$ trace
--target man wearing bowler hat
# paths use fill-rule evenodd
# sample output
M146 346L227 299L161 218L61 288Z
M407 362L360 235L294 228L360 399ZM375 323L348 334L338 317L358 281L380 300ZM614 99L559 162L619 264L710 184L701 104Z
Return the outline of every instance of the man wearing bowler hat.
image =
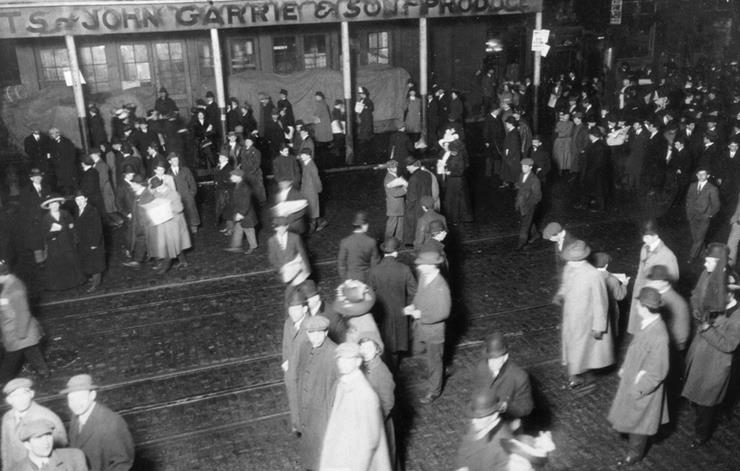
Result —
M402 177L398 176L398 162L395 160L389 160L386 164L387 172L384 178L383 183L386 199L386 219L385 238L394 237L403 240L404 217L405 207L405 197L407 190L408 182Z
M656 434L661 424L669 423L664 382L669 370L669 339L667 331L660 314L660 294L653 288L643 287L637 297L640 320L639 330L635 333L626 353L625 359L618 373L620 381L616 394L607 418L612 424L615 430L629 436L629 451L626 457L617 464L623 465L633 465L641 460L645 454L649 437Z
M54 422L41 418L23 421L18 428L17 436L27 453L24 459L11 468L2 468L14 471L32 471L45 470L68 471L87 471L88 467L85 460L85 455L81 450L72 448L55 449L55 440L54 433L58 426Z
M509 421L522 418L530 414L533 408L533 402L530 381L527 373L509 358L509 348L502 332L493 332L484 339L485 348L484 353L485 357L477 366L475 374L475 385L473 391L473 401L478 394L489 395L502 419Z
M368 273L380 260L376 241L367 234L369 226L367 215L364 211L356 212L353 222L353 233L341 240L337 259L339 279L343 281L346 280L358 280L363 282L367 282Z
M526 158L521 160L521 166L522 172L515 185L517 192L515 202L515 209L520 213L520 229L517 250L520 250L531 241L537 240L540 236L534 221L534 216L538 206L542 198L541 185L539 179L532 171L535 162L531 158Z
M405 203L404 218L403 239L404 245L412 245L416 234L417 222L424 212L421 205L421 198L425 196L432 196L433 192L432 190L434 177L431 173L425 172L420 170L422 166L420 161L408 156L405 163L406 169L409 175Z
M319 470L319 464L325 432L331 409L331 396L334 385L338 376L335 361L336 344L328 338L329 319L320 315L308 316L302 323L309 341L301 343L294 358L295 368L289 370L289 381L293 382L297 391L296 402L298 409L298 422L293 424L300 436L298 451L299 451L302 469L311 470Z
M562 364L567 367L568 379L568 387L574 389L588 386L593 380L591 370L604 368L614 363L614 357L612 333L608 325L608 297L604 280L597 270L586 260L590 253L590 249L584 242L579 240L566 247L562 255L566 263L560 288L554 299L554 303L563 306L563 316L561 332L562 336Z
M409 267L397 260L399 248L401 244L400 240L394 237L389 237L380 245L384 256L378 264L371 269L368 279L368 284L375 292L377 300L375 307L375 313L378 320L381 336L385 344L384 359L392 372L397 370L401 355L409 350L409 321L403 312L404 307L411 304L417 290L417 283Z
M67 435L61 420L54 412L34 401L35 393L32 380L25 378L15 378L4 385L3 390L5 397L5 402L12 408L2 416L2 426L0 434L0 452L2 456L2 469L12 469L15 464L23 460L27 455L27 451L17 434L18 428L22 422L26 422L43 419L51 423L54 427L53 436L55 445L62 447L67 446Z
M684 352L688 346L691 332L691 318L689 305L682 295L681 295L672 287L668 270L664 265L654 265L650 270L647 276L648 281L645 286L656 289L661 296L661 308L663 319L666 324L673 349L676 352Z
M483 393L475 393L467 409L467 414L470 419L470 425L460 444L455 461L454 469L458 471L477 471L504 470L508 469L509 456L502 446L501 440L513 438L507 422L503 420L499 411L500 404L490 395Z
M438 398L442 392L444 373L444 366L443 362L445 334L445 322L450 315L451 301L449 286L441 274L438 266L445 261L439 253L431 252L421 252L415 261L419 275L417 290L412 303L404 308L404 314L412 316L414 320L414 352L420 352L422 346L426 349L428 375L427 384L427 393L421 400L422 404L429 404Z
M72 416L69 427L70 447L81 449L87 458L90 471L127 471L132 468L134 460L134 443L127 424L120 415L96 401L98 386L94 384L91 376L87 374L78 374L69 379L67 387L60 392L67 396L67 400Z

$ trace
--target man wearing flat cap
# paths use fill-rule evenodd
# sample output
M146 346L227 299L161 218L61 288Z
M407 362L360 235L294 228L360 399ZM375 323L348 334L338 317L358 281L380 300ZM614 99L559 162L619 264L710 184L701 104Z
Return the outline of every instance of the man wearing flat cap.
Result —
M338 375L335 362L335 354L336 344L328 338L329 319L320 315L308 316L302 323L309 341L301 343L295 356L295 369L288 369L290 381L294 382L297 393L296 400L298 411L298 423L292 424L300 435L299 450L302 469L318 471L323 442L330 413L332 392Z
M533 408L533 401L529 376L525 371L510 359L508 345L502 332L493 332L484 339L485 348L484 352L485 358L476 366L473 393L473 401L478 394L484 394L490 397L502 419L509 421L522 418L530 414Z
M84 374L79 374L70 378L65 389L60 392L66 395L69 408L72 413L69 429L70 447L79 448L85 453L90 471L127 471L132 468L134 460L134 443L127 424L120 415L96 401L98 386L94 384L90 375Z
M337 259L338 276L341 281L350 280L358 280L364 283L367 282L368 275L371 268L378 264L380 257L376 241L367 234L369 226L367 212L361 211L356 213L352 224L353 228L353 233L342 239L340 243Z
M412 303L404 308L404 314L409 315L414 319L414 353L421 353L423 347L426 351L427 367L427 393L421 400L422 404L429 404L438 398L442 392L444 376L444 362L445 321L449 318L451 309L451 299L449 287L441 273L439 266L445 261L439 253L431 252L421 252L415 261L419 273L417 291Z
M627 456L617 464L632 465L640 461L644 457L649 437L656 434L661 424L669 423L664 382L669 370L669 337L664 323L660 315L660 294L653 288L643 287L637 296L640 325L629 346L623 363L619 371L620 383L607 418L617 432L629 435L629 450Z
M358 470L391 471L391 467L387 440L379 398L361 370L362 358L358 344L354 343L341 343L335 350L336 366L339 376L334 390L332 407L326 430L321 457L320 470Z
M526 158L521 160L521 173L515 185L517 192L515 200L515 209L520 215L520 229L517 250L523 249L530 241L534 241L540 237L534 218L537 208L542 198L541 184L538 178L532 171L535 162L531 158Z
M377 300L374 311L378 320L382 339L385 344L384 360L391 370L396 371L402 355L409 350L409 319L403 312L404 307L411 304L417 290L417 283L409 267L397 260L399 248L401 244L399 239L391 237L385 240L381 246L383 257L379 263L371 269L368 279L368 284L375 292Z
M499 409L500 405L493 396L482 392L474 393L466 412L470 420L470 424L459 446L453 469L457 471L477 471L504 470L508 469L509 456L500 443L504 440L512 437L508 422L502 419Z
M430 226L433 221L437 221L441 222L446 230L447 226L447 220L445 216L434 210L434 201L432 195L423 195L420 200L420 205L423 213L418 219L416 226L416 233L414 237L414 247L418 252L424 244L431 238Z
M422 166L420 161L410 157L405 162L406 169L409 175L406 195L404 215L403 241L405 245L412 245L416 234L417 222L423 213L421 205L421 198L425 196L432 196L433 192L432 189L434 177L431 173L421 171Z
M88 467L85 460L85 455L81 450L73 448L56 448L54 433L58 425L51 421L41 418L25 420L17 428L17 436L27 453L25 458L10 468L2 467L11 471L29 471L46 470L71 471L87 471Z
M593 380L591 370L604 368L614 363L614 357L612 333L608 323L608 297L604 280L598 272L587 260L591 250L584 242L579 240L566 247L562 255L566 263L560 288L554 299L555 304L561 305L563 309L562 333L562 363L566 366L568 377L568 387L574 389L588 386Z
M17 433L18 429L22 422L28 422L41 419L48 421L54 426L53 436L55 445L59 447L67 447L67 435L61 420L54 412L34 401L35 392L33 388L33 382L26 378L15 378L4 385L3 390L5 402L12 408L3 415L0 436L0 449L3 469L12 469L14 465L22 461L27 455L27 451Z

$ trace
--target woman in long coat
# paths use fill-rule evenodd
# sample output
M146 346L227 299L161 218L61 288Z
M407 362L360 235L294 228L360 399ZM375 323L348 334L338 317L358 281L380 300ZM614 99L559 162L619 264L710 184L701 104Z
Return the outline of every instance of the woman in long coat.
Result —
M75 231L77 243L77 253L82 273L86 276L90 277L91 285L87 292L93 292L101 284L102 274L106 267L105 251L101 217L96 208L89 203L85 194L79 191L74 198L78 208L78 213L75 220Z
M564 270L562 282L555 301L562 302L563 311L562 338L562 363L567 367L570 387L577 387L584 382L577 376L592 370L606 367L614 364L614 357L612 333L608 326L608 297L605 282L598 270L586 261L591 249L582 241L577 241L564 248L562 256L567 262Z
M57 195L53 195L41 204L41 208L50 210L42 218L41 226L44 233L45 244L47 256L44 271L45 289L50 290L64 290L78 286L85 281L79 266L74 239L74 225L72 217L68 212L60 208L60 204L65 200Z
M333 135L331 125L331 118L328 106L324 98L324 94L321 92L316 92L313 114L313 119L314 141L322 143L327 143L333 141Z
M148 249L150 257L158 259L160 264L158 273L163 274L172 266L174 259L178 259L181 267L186 267L187 263L183 251L191 247L190 233L183 212L184 208L180 195L163 183L159 177L153 177L150 181L150 191L154 197L153 206L168 204L171 212L171 217L163 222L152 220L152 226L148 228Z
M408 92L408 97L406 103L404 119L406 127L406 133L410 135L410 138L414 141L418 140L421 130L421 112L422 102L419 98L415 89L410 89Z
M560 112L560 119L556 124L554 132L555 136L553 147L553 156L558 166L560 172L573 170L574 159L573 154L573 144L572 140L574 131L574 124L570 119L570 115L566 112Z

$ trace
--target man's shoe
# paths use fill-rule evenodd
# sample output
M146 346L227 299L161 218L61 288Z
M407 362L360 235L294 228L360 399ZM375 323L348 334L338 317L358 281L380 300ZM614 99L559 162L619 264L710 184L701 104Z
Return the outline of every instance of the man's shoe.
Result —
M226 252L235 253L243 252L241 251L244 250L240 247L230 247L222 249Z
M420 399L421 404L430 404L436 400L439 396L440 395L436 395L429 393Z
M244 251L245 256L246 255L250 255L254 252L255 248L251 248L251 247Z
M628 467L633 466L640 462L641 460L642 459L634 455L628 455L627 457L622 460L617 461L617 466L622 467Z
M141 263L137 261L126 261L128 262L123 262L122 265L126 267L137 268L141 267Z
M707 443L708 439L694 439L689 446L692 450L693 449L699 448L703 446Z

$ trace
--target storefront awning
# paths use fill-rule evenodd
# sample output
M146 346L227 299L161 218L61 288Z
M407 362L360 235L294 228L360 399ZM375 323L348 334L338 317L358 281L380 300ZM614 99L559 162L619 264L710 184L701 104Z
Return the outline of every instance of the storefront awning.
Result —
M0 7L0 38L47 37L70 35L92 35L204 30L215 28L240 28L254 26L283 25L318 23L335 23L343 21L378 21L421 18L437 18L530 13L542 12L542 0L268 0L231 1L225 0L199 1L164 0L155 2L151 1L128 0L117 2L88 1L66 2L31 1L1 2Z

